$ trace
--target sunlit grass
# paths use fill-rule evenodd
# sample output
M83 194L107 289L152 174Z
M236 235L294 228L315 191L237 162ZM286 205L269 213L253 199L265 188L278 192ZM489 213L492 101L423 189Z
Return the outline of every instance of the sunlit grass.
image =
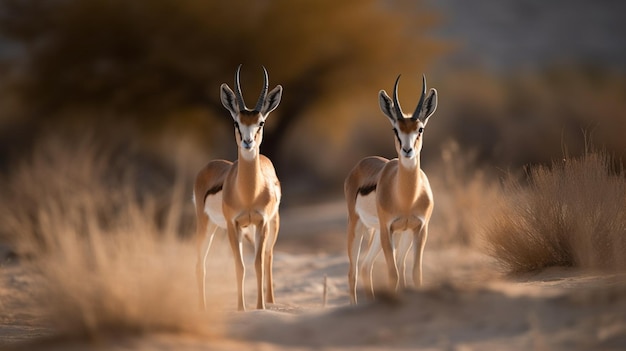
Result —
M457 245L469 247L476 247L481 245L480 231L488 213L493 210L496 201L501 193L492 175L488 174L485 170L476 165L475 154L461 150L459 144L455 142L449 142L441 149L441 162L430 169L426 169L435 197L435 207L432 220L432 234L429 238L430 243L440 247L447 247Z
M509 182L501 198L499 211L494 214L493 221L485 228L490 252L509 272L520 272L538 270L553 266L569 266L590 269L626 269L626 259L624 255L626 248L626 181L623 169L615 169L613 159L603 152L590 152L581 157L555 162L549 167L534 167L529 172L529 184L525 185L518 182Z
M217 336L221 331L220 315L215 308L203 313L199 310L195 275L195 249L189 240L181 240L180 229L186 201L184 181L176 181L164 194L139 193L132 163L126 163L122 153L116 153L106 144L80 137L76 140L52 138L40 142L31 157L16 165L5 181L3 192L11 201L3 203L0 214L6 233L22 256L25 264L38 274L35 304L55 334L93 339L107 335L132 335L155 332L164 333L188 333L205 336Z

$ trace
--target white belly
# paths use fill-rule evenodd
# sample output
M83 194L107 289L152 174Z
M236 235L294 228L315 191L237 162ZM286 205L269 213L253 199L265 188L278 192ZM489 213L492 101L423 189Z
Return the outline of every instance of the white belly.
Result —
M221 228L225 229L227 226L226 221L223 214L222 205L222 191L212 195L207 196L205 203L205 212L208 216L211 221Z
M372 192L365 196L358 195L356 201L356 212L359 216L364 225L370 228L378 229L379 225L379 221L377 216L376 199L376 192Z

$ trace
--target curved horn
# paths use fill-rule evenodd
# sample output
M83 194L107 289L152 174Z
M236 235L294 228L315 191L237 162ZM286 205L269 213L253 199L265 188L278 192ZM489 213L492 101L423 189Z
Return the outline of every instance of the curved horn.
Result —
M401 75L398 75L398 76L395 83L393 93L393 98L394 108L396 112L396 118L403 118L403 114L398 98L398 88L399 80Z
M264 104L267 97L268 88L269 84L268 79L268 74L266 69L263 65L262 67L264 72L264 83L263 88L254 110L256 112L260 112L263 107Z
M242 64L240 64L237 69L235 77L235 92L237 100L239 107L240 110L247 110L242 94L240 84L240 70L242 66Z
M426 81L425 76L423 73L422 90L422 91L420 99L416 108L411 118L413 120L419 119L418 118L420 113L423 106L424 101L426 94Z

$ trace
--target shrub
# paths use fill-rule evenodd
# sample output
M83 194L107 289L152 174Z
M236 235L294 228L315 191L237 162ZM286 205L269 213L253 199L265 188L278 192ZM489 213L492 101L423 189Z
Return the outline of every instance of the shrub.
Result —
M626 258L623 254L626 248L626 181L623 169L615 166L613 159L604 152L588 152L581 157L552 163L551 167L539 166L529 170L529 181L526 186L511 180L505 186L499 209L485 229L489 251L508 271L515 272L533 271L553 266L567 266L591 269L626 269Z
M182 181L177 182L163 194L139 193L134 173L139 171L124 153L117 153L110 145L89 137L68 138L51 137L40 142L31 157L16 164L5 178L1 189L8 201L3 202L0 214L6 237L10 238L22 257L29 257L23 263L36 274L37 282L34 305L40 309L44 318L56 332L62 335L95 338L105 335L135 334L150 332L192 333L204 335L217 335L220 326L215 310L205 313L199 312L194 270L195 250L192 243L180 239L179 230L187 198Z

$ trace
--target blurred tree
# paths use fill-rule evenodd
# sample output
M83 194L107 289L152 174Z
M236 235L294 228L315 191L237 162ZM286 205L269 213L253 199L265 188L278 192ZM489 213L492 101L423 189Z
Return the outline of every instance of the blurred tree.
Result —
M376 92L381 88L390 89L397 73L419 74L440 50L441 46L423 35L434 23L434 16L420 12L421 7L413 1L351 0L281 0L249 1L161 0L139 1L113 0L0 0L0 35L22 47L23 55L13 65L20 72L15 87L33 117L50 121L69 113L97 111L97 116L107 116L114 122L116 118L133 119L144 128L159 128L177 118L183 123L189 111L201 111L208 108L209 114L229 123L219 100L218 86L223 82L231 84L236 66L243 62L242 85L249 106L256 101L262 79L260 64L268 68L271 85L282 84L286 90L281 105L269 122L262 151L271 156L277 153L289 130L308 113L323 104L325 111L331 111L334 104L347 101L363 104L361 99L366 93L366 104L377 110ZM357 116L351 115L320 116L320 123Z

